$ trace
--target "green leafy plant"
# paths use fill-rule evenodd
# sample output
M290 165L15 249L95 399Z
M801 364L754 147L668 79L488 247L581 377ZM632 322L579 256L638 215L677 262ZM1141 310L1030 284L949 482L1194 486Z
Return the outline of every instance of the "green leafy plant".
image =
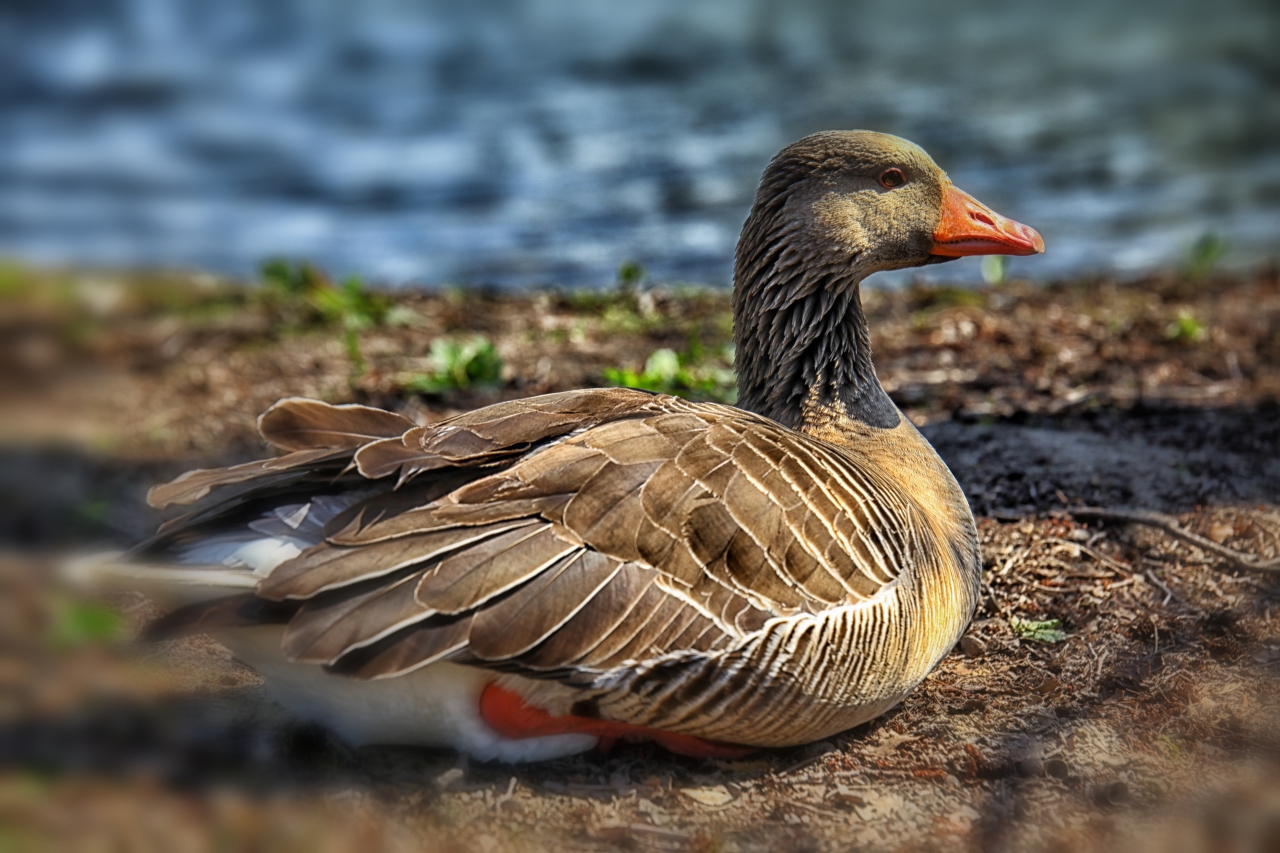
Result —
M25 274L25 270L16 264L9 261L0 261L0 303L22 301L32 293L35 289L34 277Z
M1212 232L1206 232L1192 244L1188 251L1186 268L1188 276L1193 279L1201 279L1206 277L1225 253L1228 247L1227 241L1220 236Z
M916 285L909 289L909 303L918 310L942 309L953 307L984 307L988 298L981 292L966 288L950 286L928 286Z
M1057 619L1052 619L1039 621L1023 619L1016 616L1009 618L1010 627L1019 638L1041 643L1050 644L1062 642L1067 639L1067 635L1061 628L1061 622Z
M288 322L302 324L318 321L323 324L341 326L344 345L355 374L364 374L366 366L360 347L360 334L371 327L385 322L391 309L390 300L384 296L368 291L359 277L351 276L335 287L317 268L305 263L292 264L287 261L277 259L266 262L262 268L265 301L276 308Z
M307 300L327 323L341 324L345 349L356 374L363 374L366 366L359 344L359 334L372 326L381 323L387 314L387 299L368 292L359 277L349 277L338 287L318 287L307 293Z
M440 394L477 387L490 387L498 385L501 380L502 362L494 344L481 335L466 340L436 339L431 346L432 372L415 377L405 384L406 391L425 394Z
M55 609L49 635L51 645L58 649L68 649L90 644L108 644L122 639L125 631L125 620L116 612L104 606L88 602L61 601Z
M307 294L308 300L326 322L363 327L382 323L388 311L388 300L384 297L366 290L362 281L358 277L350 276L337 287L327 285L315 288Z
M1008 264L1008 257L1003 255L988 255L983 257L981 264L981 274L985 283L996 286L1004 284L1007 280Z
M291 297L304 296L310 292L325 285L324 277L315 267L307 263L293 264L286 260L277 258L266 261L261 268L261 274L264 286L268 291L276 295Z
M634 292L645 277L647 271L641 264L633 260L628 260L621 263L617 273L617 286L619 291L630 294Z
M1167 339L1183 343L1194 343L1204 340L1207 335L1207 331L1188 309L1181 309L1174 320L1167 325L1165 332Z
M1166 754L1170 758L1174 760L1180 759L1183 754L1183 750L1175 739L1166 734L1161 734L1156 737L1155 742Z
M604 372L604 381L612 386L628 387L681 396L692 400L708 400L733 403L736 399L736 387L732 369L703 359L700 346L691 345L690 350L681 355L668 347L651 352L641 372L619 368L607 368ZM724 348L725 361L732 362L731 348Z

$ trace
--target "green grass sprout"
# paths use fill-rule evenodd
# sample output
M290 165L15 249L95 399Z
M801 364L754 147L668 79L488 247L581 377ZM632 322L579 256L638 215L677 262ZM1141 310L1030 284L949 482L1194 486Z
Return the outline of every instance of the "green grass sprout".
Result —
M1211 232L1205 232L1188 249L1186 261L1186 270L1188 277L1194 280L1199 280L1208 276L1218 262L1226 252L1228 247L1227 241L1218 234Z
M124 618L113 610L103 605L90 602L63 601L58 603L49 631L50 644L57 649L66 650L92 644L103 645L121 640L125 632Z
M1167 325L1165 332L1166 338L1172 341L1184 343L1195 343L1204 340L1207 335L1207 330L1188 309L1181 309L1174 320Z
M431 351L432 372L410 379L404 386L406 390L416 393L436 395L478 387L495 387L501 383L502 362L494 344L482 335L463 340L440 338L432 342Z
M1052 644L1062 642L1067 639L1067 635L1061 628L1061 622L1057 619L1053 619L1037 621L1024 619L1014 616L1009 619L1010 626L1018 638L1046 644Z
M983 257L981 264L981 274L984 281L989 285L998 286L1003 284L1007 281L1008 265L1008 257L1003 255L988 255Z
M629 387L680 396L693 400L725 402L731 403L736 400L736 388L733 370L723 364L732 364L732 347L725 347L721 355L722 363L718 360L705 358L700 345L694 340L686 353L680 354L669 348L662 348L651 352L641 372L620 368L607 368L604 372L604 379L607 384L618 387Z

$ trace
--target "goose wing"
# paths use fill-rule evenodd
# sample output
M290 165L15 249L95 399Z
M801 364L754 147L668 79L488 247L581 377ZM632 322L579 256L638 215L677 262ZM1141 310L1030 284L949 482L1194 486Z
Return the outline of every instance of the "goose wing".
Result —
M287 624L283 650L292 660L317 662L359 678L389 677L444 659L576 682L622 664L678 653L709 653L740 643L775 617L811 613L870 599L896 579L914 549L906 497L850 452L734 408L619 388L550 395L491 406L423 428L378 410L285 399L262 416L259 427L267 440L290 452L278 459L186 478L195 488L159 487L160 498L193 499L217 485L250 483L248 491L171 524L139 552L145 556L253 515L297 491L360 494L328 522L318 543L270 571L241 606L223 601L220 612L241 620L263 613ZM215 618L205 605L193 620L206 629Z

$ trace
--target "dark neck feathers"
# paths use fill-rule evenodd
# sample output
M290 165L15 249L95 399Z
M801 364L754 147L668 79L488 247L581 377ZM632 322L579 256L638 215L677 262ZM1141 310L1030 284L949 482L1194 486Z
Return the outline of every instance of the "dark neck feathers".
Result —
M858 266L859 249L853 245L834 246L829 236L816 234L810 217L796 216L795 206L809 204L790 198L788 176L770 168L740 240L735 266L734 313L739 406L796 429L843 414L873 427L892 428L900 423L900 414L880 384L872 364L868 330L861 303L859 285L865 274Z

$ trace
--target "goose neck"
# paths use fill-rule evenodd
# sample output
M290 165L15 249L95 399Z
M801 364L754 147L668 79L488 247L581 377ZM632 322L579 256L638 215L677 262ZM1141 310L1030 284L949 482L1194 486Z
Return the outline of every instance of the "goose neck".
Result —
M791 428L810 431L851 419L872 427L887 429L899 425L901 415L879 382L872 363L869 333L860 295L860 277L810 270L797 282L739 281L734 294L735 337L740 407L761 414Z

